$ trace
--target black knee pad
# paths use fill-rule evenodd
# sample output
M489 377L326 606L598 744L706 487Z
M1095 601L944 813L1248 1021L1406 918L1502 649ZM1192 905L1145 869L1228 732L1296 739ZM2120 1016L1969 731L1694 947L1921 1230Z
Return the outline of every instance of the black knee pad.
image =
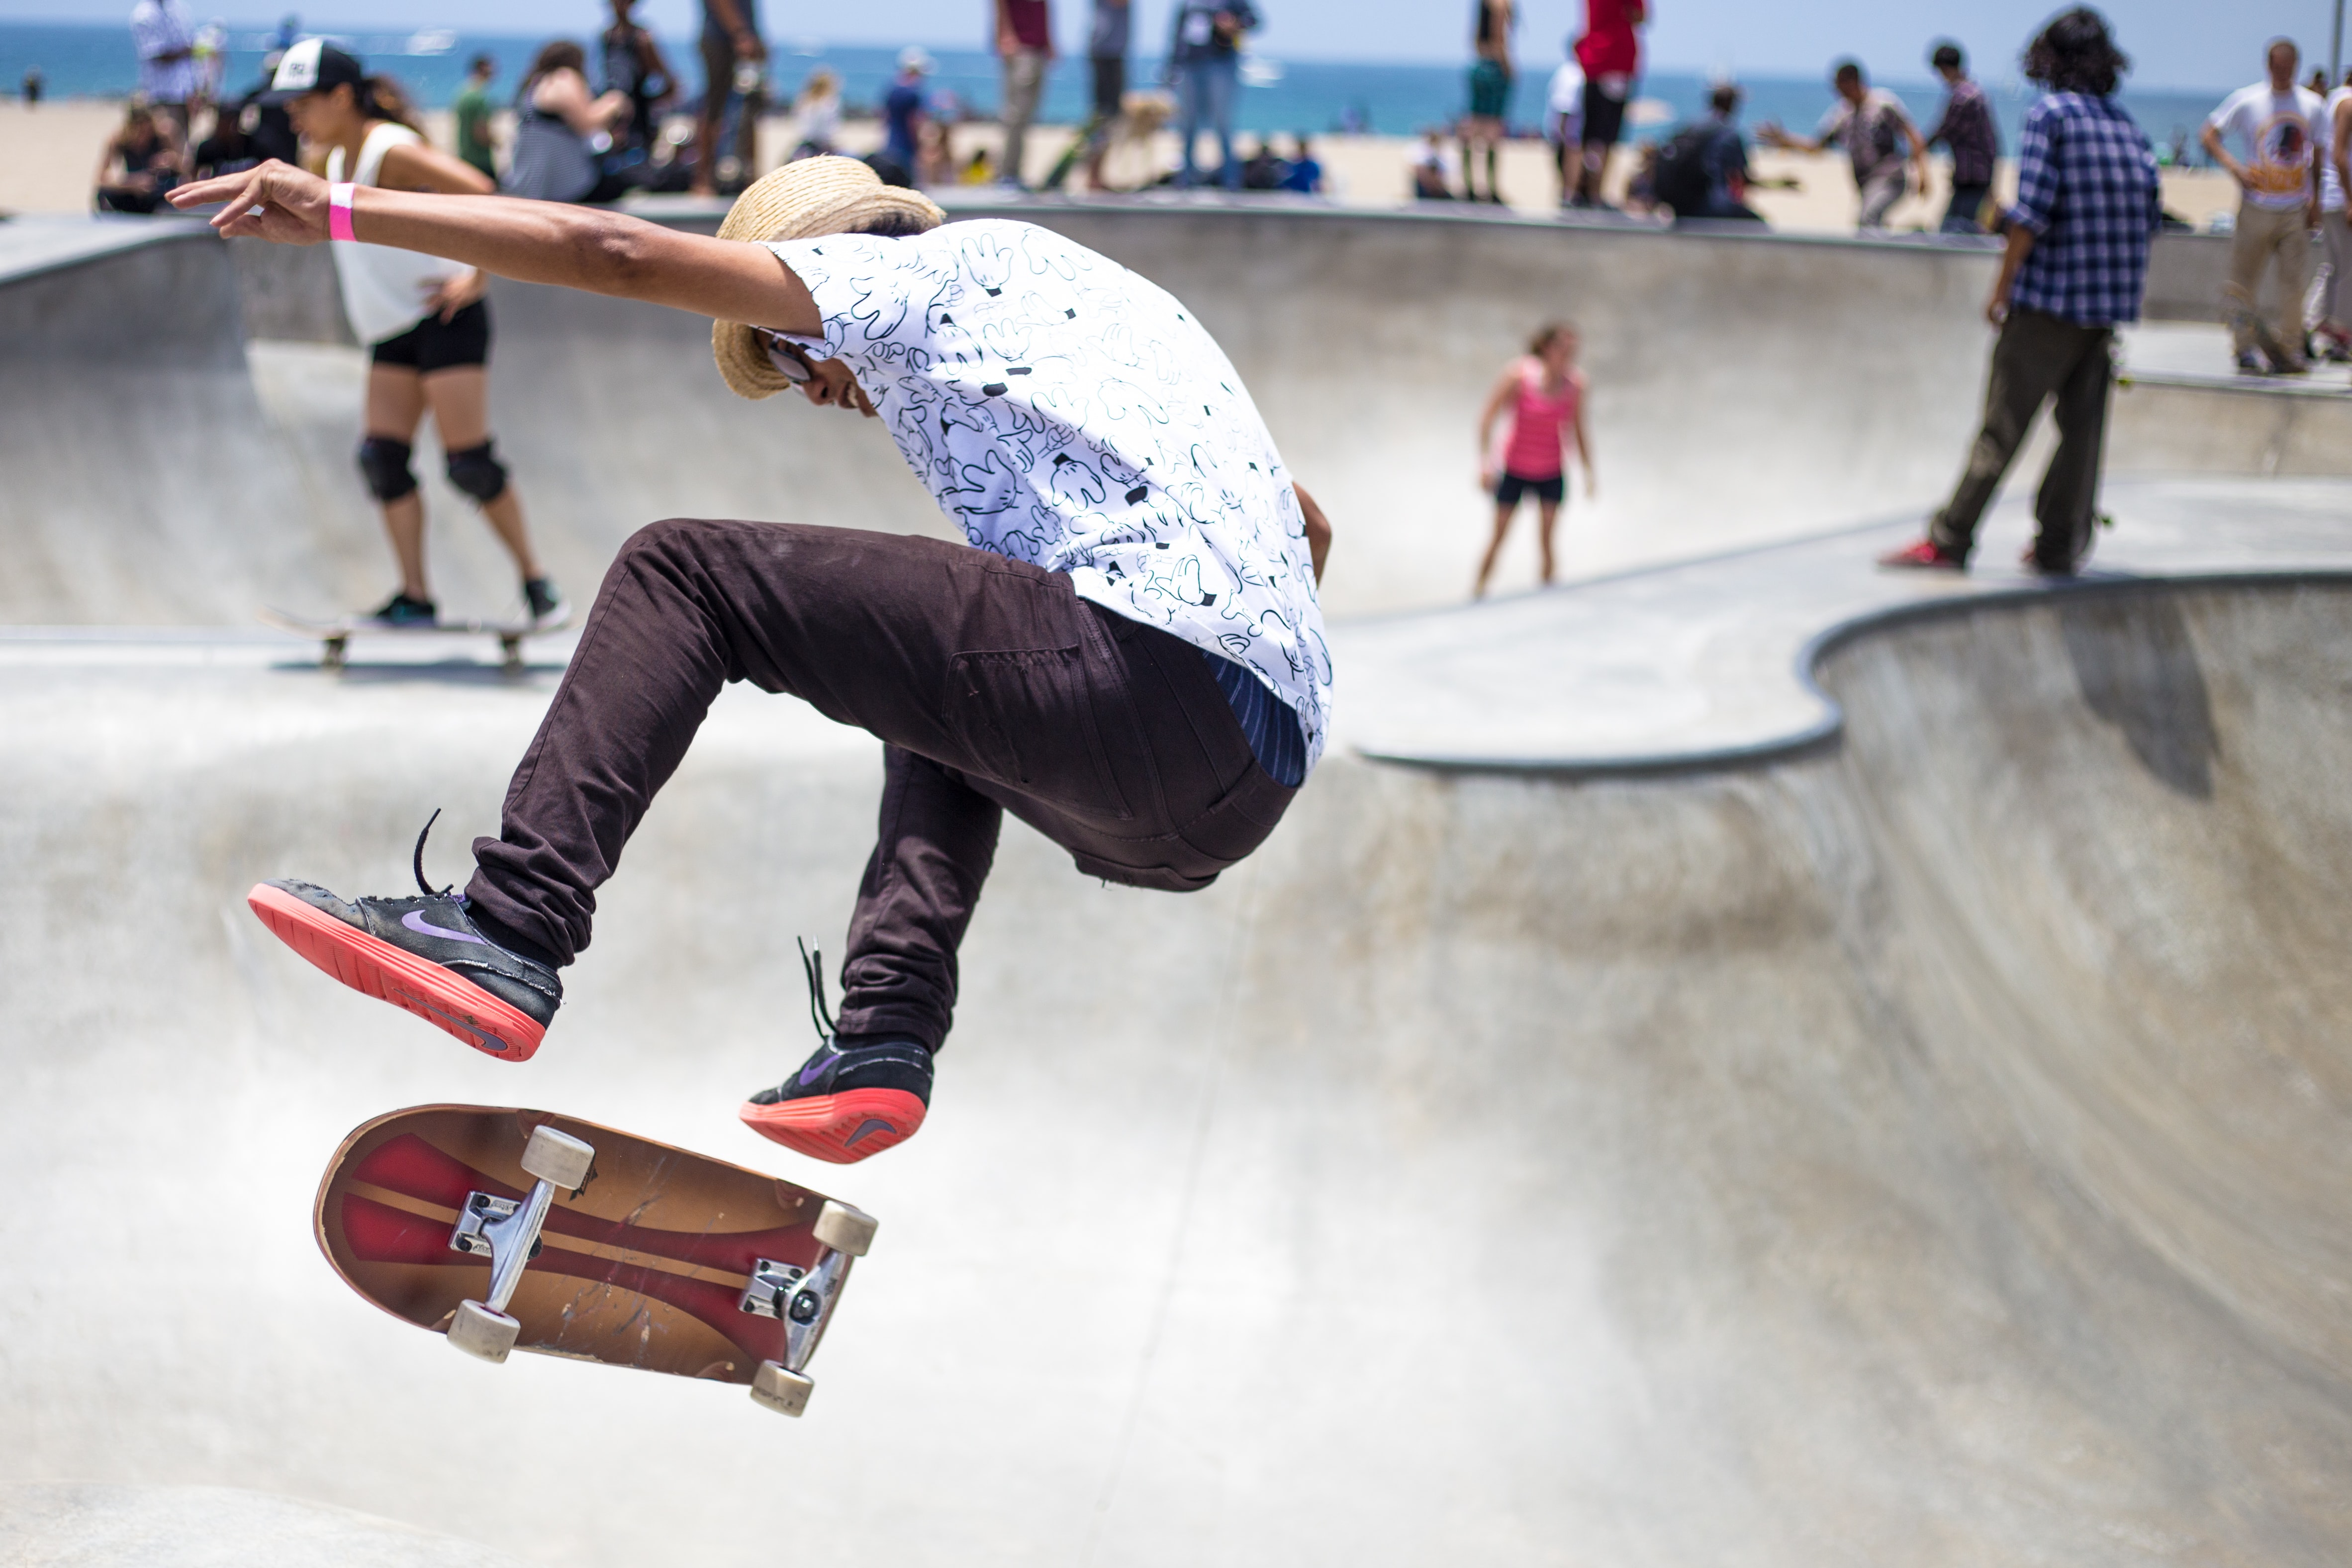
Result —
M357 460L371 492L380 502L390 503L414 494L418 486L410 465L412 448L408 443L372 436L365 438L358 448Z
M509 482L509 470L493 455L493 442L487 441L478 446L446 454L446 474L452 485L485 505L495 500L505 492Z

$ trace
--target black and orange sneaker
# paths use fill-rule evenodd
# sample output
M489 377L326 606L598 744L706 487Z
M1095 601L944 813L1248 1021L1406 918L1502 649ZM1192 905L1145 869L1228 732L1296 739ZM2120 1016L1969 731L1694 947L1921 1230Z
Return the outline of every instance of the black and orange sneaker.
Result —
M802 948L811 995L811 1012L823 1043L797 1072L777 1086L756 1092L740 1109L740 1119L754 1131L795 1152L835 1164L853 1164L905 1141L919 1130L926 1116L933 1076L931 1051L919 1040L898 1035L842 1036L825 1003L821 956Z
M426 888L421 871L423 835L417 852L421 895L347 901L321 887L292 879L263 882L248 892L247 904L268 928L304 958L347 986L404 1009L488 1055L514 1062L530 1058L562 1001L562 982L552 968L491 941L471 918L463 894Z
M930 1051L912 1039L887 1038L845 1040L837 1036L827 1040L793 1077L752 1095L739 1113L747 1126L793 1151L834 1164L853 1164L905 1141L919 1129L925 1118L933 1074Z

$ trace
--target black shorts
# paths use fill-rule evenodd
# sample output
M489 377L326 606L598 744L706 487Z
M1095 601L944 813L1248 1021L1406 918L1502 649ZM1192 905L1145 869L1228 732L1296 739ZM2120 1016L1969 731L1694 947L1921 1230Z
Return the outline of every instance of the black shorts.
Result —
M1598 82L1588 82L1583 94L1582 141L1586 143L1613 147L1621 137L1628 99L1609 95Z
M1565 497L1565 473L1546 478L1528 478L1506 471L1496 488L1496 499L1498 506L1515 507L1523 496L1533 495L1541 504L1555 506L1561 504Z
M1126 61L1123 56L1091 58L1092 77L1093 113L1105 120L1117 118L1123 111L1123 100L1126 89Z
M373 364L406 367L425 375L447 369L486 366L490 340L490 325L486 301L478 301L459 310L445 324L437 315L429 316L408 331L374 345L372 357Z

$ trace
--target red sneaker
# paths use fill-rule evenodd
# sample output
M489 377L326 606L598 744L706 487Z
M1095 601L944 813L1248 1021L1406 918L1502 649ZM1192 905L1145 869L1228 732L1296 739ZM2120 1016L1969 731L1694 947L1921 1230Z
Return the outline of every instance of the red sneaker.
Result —
M1948 554L1930 539L1923 538L1909 546L1877 558L1877 565L1885 569L1963 572L1967 570L1964 559Z
M929 1051L913 1040L893 1039L845 1046L829 1038L794 1076L752 1095L740 1110L740 1119L756 1132L796 1152L835 1164L852 1164L904 1142L919 1129L926 1116L933 1073Z

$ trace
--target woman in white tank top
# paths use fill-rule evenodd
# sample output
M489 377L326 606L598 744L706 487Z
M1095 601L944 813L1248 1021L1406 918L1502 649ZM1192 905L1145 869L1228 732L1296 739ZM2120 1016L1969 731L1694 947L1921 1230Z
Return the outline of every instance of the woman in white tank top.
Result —
M372 351L360 468L380 506L400 569L402 586L373 616L393 625L431 625L437 614L425 569L424 510L411 463L414 438L425 412L434 417L451 484L475 499L517 563L530 622L544 627L562 623L569 609L535 557L520 499L494 450L487 417L487 365L489 334L485 274L471 267L395 248L336 239L331 243L348 318L357 339ZM491 194L494 183L464 162L435 151L402 116L394 93L364 77L356 58L315 38L289 48L271 86L305 141L326 150L326 178L332 183L454 194Z

